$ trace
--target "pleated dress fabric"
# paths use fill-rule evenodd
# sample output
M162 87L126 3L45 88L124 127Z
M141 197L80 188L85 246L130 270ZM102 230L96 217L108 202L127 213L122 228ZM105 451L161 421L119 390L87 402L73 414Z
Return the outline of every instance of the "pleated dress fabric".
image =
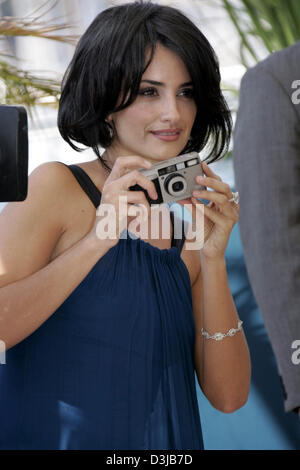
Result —
M116 245L102 256L78 286L52 315L35 332L6 352L6 364L0 365L0 449L52 449L71 450L88 449L143 450L160 449L165 450L204 449L196 391L194 363L194 326L189 273L180 255L184 240L173 238L171 248L162 250L139 238L125 229ZM100 204L101 194L84 170L75 165L67 165L96 207ZM174 226L174 216L171 210L170 215Z

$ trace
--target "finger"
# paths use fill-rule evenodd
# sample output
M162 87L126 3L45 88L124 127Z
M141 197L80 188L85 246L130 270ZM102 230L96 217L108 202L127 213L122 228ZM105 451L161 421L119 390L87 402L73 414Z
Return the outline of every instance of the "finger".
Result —
M212 191L203 190L199 191L193 191L193 195L202 199L208 200L214 202L217 207L217 208L221 209L224 214L229 216L235 212L232 205L229 201L227 196L223 194Z
M223 228L227 232L230 224L230 226L232 225L232 221L228 219L228 217L224 215L220 212L218 212L214 209L212 207L208 207L208 205L203 205L204 207L204 215L207 217L218 226ZM198 200L192 197L191 199L194 204L195 204L196 210L198 210L199 202Z
M127 203L129 204L133 204L144 205L146 206L148 211L150 211L150 205L146 198L146 197L143 191L127 191L123 194L127 197Z
M220 181L222 180L220 176L213 172L211 168L208 166L206 162L202 162L201 165L204 172L206 174L211 177Z
M233 204L233 207L236 212L239 213L240 209L240 206L237 204Z
M137 170L132 170L132 171L123 176L119 179L119 181L123 190L128 190L130 186L135 186L133 185L137 184L147 191L152 199L155 200L158 198L158 194L157 194L154 182Z
M205 177L197 176L196 178L196 182L203 186L211 188L220 193L225 194L228 199L232 199L232 192L230 186L226 183L221 180L216 180L215 178L209 177ZM196 190L192 193L194 194L197 190Z
M239 219L239 215L237 211L233 208L232 203L226 204L224 205L226 206L218 205L216 202L212 201L208 204L204 206L215 213L220 214L225 217L225 221L232 227ZM213 199L216 193L209 192ZM197 203L199 203L200 202L196 199ZM207 215L206 212L205 215Z
M195 220L196 215L195 210L196 212L195 204L193 200L194 199L195 201L195 198L191 197L192 198L185 199L178 201L177 201L180 205L184 206L187 211L192 215L193 220ZM216 205L212 201L207 204L207 207L213 207ZM196 199L197 204L199 205L203 205L205 204L201 202ZM217 207L216 210L218 210Z
M115 161L114 166L113 164L112 170L108 178L107 177L107 181L111 182L119 178L128 172L128 169L139 168L151 169L151 163L146 160L142 157L138 156L119 156Z

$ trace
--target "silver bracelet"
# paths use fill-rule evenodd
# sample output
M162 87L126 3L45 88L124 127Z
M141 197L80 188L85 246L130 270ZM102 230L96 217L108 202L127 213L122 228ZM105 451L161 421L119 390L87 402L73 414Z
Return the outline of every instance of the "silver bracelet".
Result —
M220 332L218 332L211 336L202 328L201 327L201 332L203 336L207 339L213 339L217 341L223 340L226 336L230 336L230 337L234 336L237 332L241 330L242 328L243 321L239 320L238 322L238 326L235 330L235 328L231 328L228 332L224 334Z

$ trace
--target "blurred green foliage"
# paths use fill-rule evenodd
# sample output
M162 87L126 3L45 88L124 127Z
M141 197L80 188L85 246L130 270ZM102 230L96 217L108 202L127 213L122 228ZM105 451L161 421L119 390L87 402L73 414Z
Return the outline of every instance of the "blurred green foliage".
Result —
M276 51L287 47L293 44L300 39L300 0L220 0L227 12L240 37L240 53L241 63L248 68L251 60L257 62L260 60L254 46L255 42L259 41L261 45L265 48L266 52L272 53Z
M24 105L32 118L32 111L35 105L53 106L57 106L60 94L60 86L61 78L56 79L44 78L31 71L25 70L18 66L19 59L13 55L5 53L5 41L10 37L24 37L29 36L44 39L48 39L68 44L75 45L78 39L78 37L59 33L66 30L72 26L62 22L60 23L51 24L46 20L41 20L42 17L55 6L57 2L51 5L48 11L38 15L37 12L46 5L50 3L47 1L34 12L34 13L23 18L11 17L0 17L0 103L10 105Z

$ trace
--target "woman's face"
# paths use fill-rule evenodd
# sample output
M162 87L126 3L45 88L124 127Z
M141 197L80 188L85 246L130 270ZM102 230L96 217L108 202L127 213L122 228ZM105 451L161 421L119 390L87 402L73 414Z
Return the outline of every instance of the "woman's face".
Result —
M147 159L153 164L176 156L185 146L190 136L197 111L196 105L193 95L193 87L189 73L183 61L173 52L159 44L157 47L151 63L142 77L138 96L132 104L123 110L110 115L116 130L116 134L111 146L106 150L111 151L117 156L124 156L139 155ZM169 131L174 131L176 135L162 135Z

